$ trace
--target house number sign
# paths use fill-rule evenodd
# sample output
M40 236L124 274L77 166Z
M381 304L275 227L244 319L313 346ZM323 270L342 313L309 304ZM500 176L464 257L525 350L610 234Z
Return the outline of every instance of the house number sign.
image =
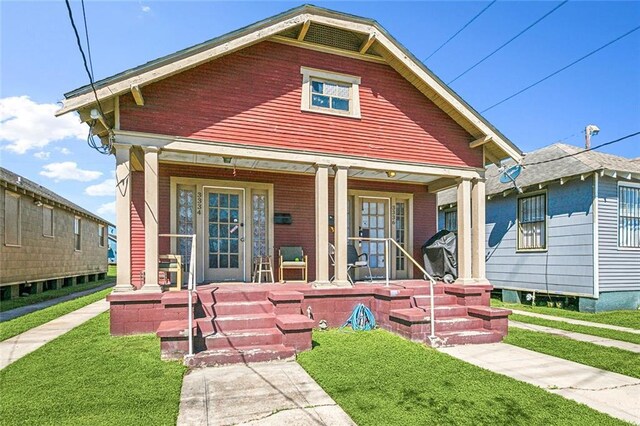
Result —
M202 211L202 199L203 197L201 192L197 192L197 196L196 207L197 215L200 215Z

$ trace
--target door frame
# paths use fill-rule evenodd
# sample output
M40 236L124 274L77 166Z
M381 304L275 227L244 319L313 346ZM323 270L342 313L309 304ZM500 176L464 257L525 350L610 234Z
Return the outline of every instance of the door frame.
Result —
M205 189L214 188L244 190L244 221L245 225L244 260L244 267L243 272L244 282L250 281L252 272L253 225L252 218L253 209L252 196L254 190L267 193L267 250L273 261L274 251L274 185L270 183L215 179L208 179L171 176L170 181L170 201L169 205L170 233L176 233L177 225L177 185L187 185L196 186L194 228L197 232L196 243L196 254L198 261L196 276L196 280L199 284L205 281L205 269L204 254L207 247L205 243L204 215L206 210L204 193ZM173 254L177 249L176 239L171 237L170 248Z
M349 203L353 209L351 213L349 228L352 231L350 237L357 237L359 224L355 220L360 217L361 205L358 200L363 198L380 199L385 199L389 200L388 213L388 233L395 238L396 229L395 222L395 206L397 202L402 201L406 202L407 210L405 213L406 227L406 243L405 250L411 254L413 254L414 243L413 238L414 205L413 201L414 197L413 193L385 191L377 191L350 189L348 192ZM396 260L393 244L391 244L391 252L389 256L390 264L390 279L397 279L400 271L396 271ZM405 270L401 273L403 279L412 279L414 274L411 262L407 259L405 263Z

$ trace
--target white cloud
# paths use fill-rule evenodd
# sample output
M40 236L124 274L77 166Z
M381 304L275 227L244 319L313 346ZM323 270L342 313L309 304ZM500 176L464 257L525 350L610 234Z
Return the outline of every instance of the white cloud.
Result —
M72 153L71 152L68 148L64 147L60 147L62 148L57 148L60 153L64 155L68 155Z
M34 157L40 159L47 159L49 158L51 153L46 151L41 151L34 153Z
M141 6L141 11L145 13L147 13L151 11L151 7L146 5L142 5L144 6Z
M85 194L91 196L115 196L115 192L116 180L114 179L107 179L102 182L98 184L88 186L85 190Z
M57 182L64 180L69 180L85 182L97 179L103 174L99 171L84 170L77 167L77 162L70 162L51 163L43 166L43 171L40 172L40 175L50 178Z
M99 208L98 206L97 213L100 215L104 216L111 215L115 215L115 201L112 202L103 204Z
M77 116L73 114L67 114L60 117L55 117L54 112L60 108L55 104L39 104L33 101L27 96L0 98L0 140L2 144L1 148L20 154L23 154L29 150L42 148L52 142L72 137L82 139L86 138L88 130L86 126L82 124Z

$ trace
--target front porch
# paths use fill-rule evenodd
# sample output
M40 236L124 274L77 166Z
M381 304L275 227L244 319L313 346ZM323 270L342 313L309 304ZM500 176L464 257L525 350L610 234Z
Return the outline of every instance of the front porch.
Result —
M186 360L192 366L262 361L292 357L297 353L312 348L311 331L323 322L329 327L339 327L343 325L357 304L362 303L373 312L378 326L417 342L429 342L435 345L449 345L498 342L506 335L508 310L489 308L490 286L467 286L438 283L431 294L429 285L422 280L399 280L388 286L383 283L361 284L346 288L314 288L312 284L263 284L229 283L198 286L192 301L194 317L193 330L195 356ZM161 340L162 356L167 359L182 358L189 353L188 334L188 291L159 294L139 293L134 301L130 295L114 293L108 297L111 304L111 334L125 334L156 331ZM437 339L431 342L429 337L432 318L428 312L432 297L435 305L434 325Z

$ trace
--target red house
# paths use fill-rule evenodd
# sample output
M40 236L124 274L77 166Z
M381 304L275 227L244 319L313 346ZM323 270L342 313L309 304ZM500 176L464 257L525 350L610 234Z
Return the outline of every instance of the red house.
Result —
M484 165L505 158L521 159L518 148L459 97L375 21L311 6L303 6L95 83L67 93L59 115L76 110L116 157L118 265L117 287L111 297L111 333L157 332L161 336L164 356L180 356L188 351L188 292L163 292L164 266L180 257L184 280L192 277L197 284L193 297L195 364L284 357L311 346L310 329L323 319L331 326L341 326L358 302L371 308L380 326L424 342L434 328L438 342L448 344L497 341L506 333L506 311L488 308L489 285L484 274L485 227L470 224L484 222ZM452 285L438 284L432 290L419 266L421 244L437 231L436 191L455 186L458 190L458 281ZM258 261L271 262L276 284L250 284ZM350 245L369 266L355 269L355 286L348 273ZM279 250L285 246L303 249L285 249L284 265L302 268L281 273ZM175 235L196 235L193 253L190 239ZM305 282L290 283L299 272Z

